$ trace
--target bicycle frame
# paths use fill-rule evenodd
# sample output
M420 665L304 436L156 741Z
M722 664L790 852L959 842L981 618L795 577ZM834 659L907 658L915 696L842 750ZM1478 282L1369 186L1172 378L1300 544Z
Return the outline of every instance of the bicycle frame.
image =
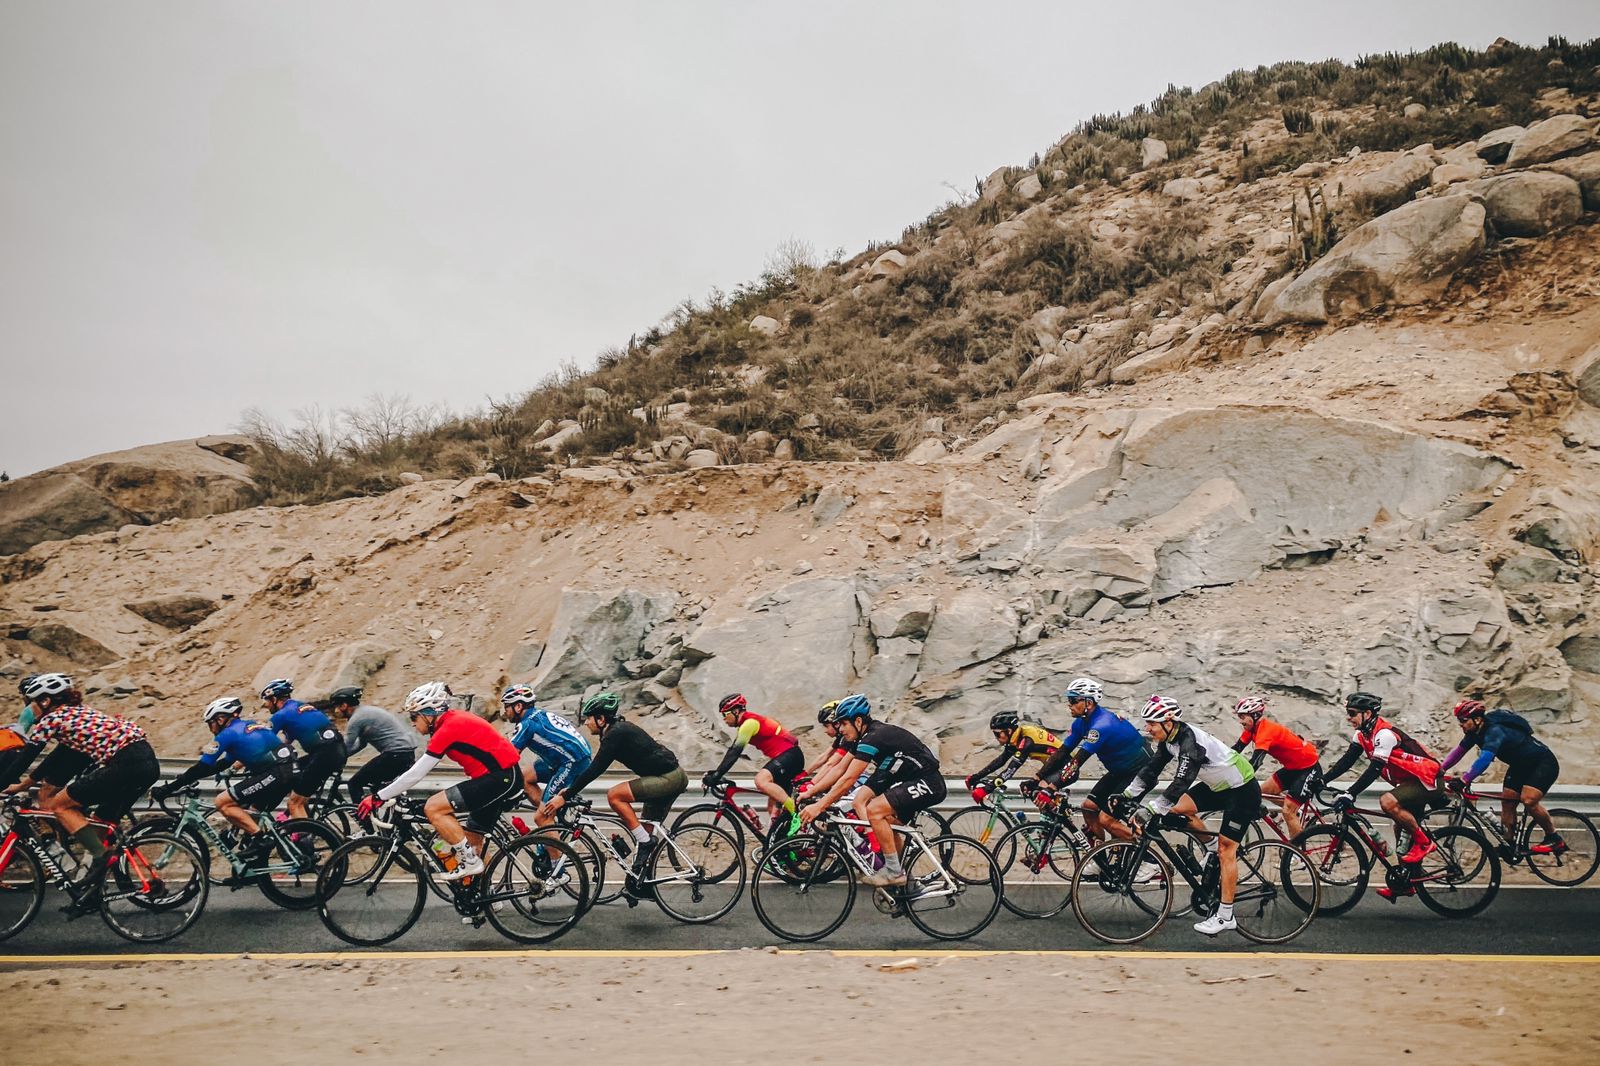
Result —
M937 890L921 883L916 887L916 897L919 901L936 897L952 897L959 894L960 887L929 845L927 840L914 825L896 824L890 828L903 839L900 852L903 856L913 845L934 857L941 885ZM854 841L855 831L865 829L869 836L873 831L868 821L841 814L833 814L829 817L828 832L833 835L841 850L860 874L869 875L875 872L873 867L857 848ZM910 885L896 889L887 891L907 894Z
M0 875L7 869L19 845L24 842L30 845L30 852L44 868L51 882L76 901L80 895L80 888L44 844L46 839L38 830L38 822L59 824L56 814L47 810L16 805L12 822L0 847ZM112 854L125 862L138 879L138 887L106 893L105 899L115 900L147 893L155 879L154 871L137 849L124 846L114 824L97 818L88 818L89 823L102 830L106 842Z
M238 851L209 823L205 802L191 792L171 832L181 837L185 831L192 831L228 861L233 877L240 878L296 871L302 864L298 861L269 862L261 867L249 867L241 859ZM269 813L257 811L255 815L258 826L274 837L279 851L303 859L293 839L282 834L276 821ZM166 814L173 814L165 807L161 807ZM211 811L217 810L213 804Z

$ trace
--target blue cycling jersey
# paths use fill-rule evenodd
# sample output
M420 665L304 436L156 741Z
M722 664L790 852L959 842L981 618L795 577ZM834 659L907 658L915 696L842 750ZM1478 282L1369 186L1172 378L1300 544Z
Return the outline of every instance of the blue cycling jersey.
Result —
M271 727L308 751L331 739L327 733L334 728L331 719L317 707L291 699L278 711L271 716Z
M578 773L587 768L592 758L590 747L575 725L565 718L542 710L533 710L525 714L511 740L516 749L532 751L538 761L549 767L578 766ZM541 780L547 780L546 774L540 773Z
M1549 753L1549 748L1533 736L1531 726L1519 715L1503 709L1487 712L1483 729L1478 734L1465 736L1463 742L1464 747L1480 746L1480 753L1470 770L1471 775L1475 778L1487 770L1497 757L1508 764L1526 764Z
M1097 755L1108 772L1125 771L1143 763L1148 756L1142 736L1136 727L1107 708L1097 706L1089 715L1075 719L1062 745L1063 750L1077 750L1084 756Z
M236 761L253 770L265 769L290 756L289 748L271 727L246 719L235 719L216 736L203 750L199 761L203 765L223 767Z

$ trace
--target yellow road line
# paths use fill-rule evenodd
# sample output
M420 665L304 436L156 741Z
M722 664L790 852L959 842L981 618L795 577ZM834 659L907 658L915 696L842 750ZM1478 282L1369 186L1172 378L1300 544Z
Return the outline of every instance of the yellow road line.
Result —
M1037 957L1097 959L1223 960L1242 957L1325 962L1389 962L1568 965L1600 965L1600 955L1343 953L1275 951L1220 952L1171 950L933 949L815 949L778 949L777 954L790 955L825 954L856 958L926 957L931 958ZM97 963L206 962L254 960L271 961L347 961L417 959L451 960L470 959L684 958L731 954L741 949L528 949L516 950L319 951L299 952L0 955L0 966L40 964L65 965Z

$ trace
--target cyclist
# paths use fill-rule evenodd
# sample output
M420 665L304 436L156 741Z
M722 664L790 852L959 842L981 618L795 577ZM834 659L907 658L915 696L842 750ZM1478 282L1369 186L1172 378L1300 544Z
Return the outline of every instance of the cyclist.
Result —
M1232 749L1241 752L1250 745L1278 761L1280 769L1260 785L1264 796L1282 796L1284 817L1292 839L1304 829L1299 813L1301 805L1311 800L1323 784L1317 748L1281 724L1266 718L1268 706L1265 697L1249 696L1238 701L1234 712L1244 730Z
M1016 711L1000 711L990 717L989 728L1001 745L1001 751L992 761L966 778L965 784L978 804L983 802L988 790L985 786L992 781L996 783L1008 780L1030 759L1043 763L1055 755L1062 741L1055 733L1036 723L1022 721Z
M584 727L600 741L589 768L542 805L537 816L547 819L617 761L639 776L611 787L607 793L608 804L632 834L638 845L629 878L634 880L645 869L663 830L659 828L676 798L687 788L688 780L675 755L637 725L620 717L620 699L615 693L601 692L584 701L579 712ZM644 829L632 803L642 803L644 818L653 824L655 835Z
M82 883L91 893L80 897L75 909L82 911L98 907L98 900L92 896L107 865L107 848L100 832L90 825L85 810L92 806L100 817L115 824L160 776L160 764L142 728L126 718L99 712L82 705L83 697L69 676L55 672L30 677L23 694L37 715L21 754L11 765L0 784L10 785L27 770L35 756L50 742L84 755L89 767L42 804L55 815L62 830L79 842L92 860ZM7 791L28 787L33 780L26 778Z
M893 826L909 820L916 812L935 805L945 798L946 790L937 758L920 740L902 727L872 720L869 699L860 693L842 699L833 712L840 735L847 743L851 761L826 794L801 809L802 822L807 825L854 787L862 770L871 769L856 803L871 824L884 860L884 867L864 878L864 883L875 886L905 885L907 880Z
M41 807L46 806L52 796L90 766L90 759L82 752L58 743L29 775L31 786L37 788L37 800ZM20 738L27 738L37 718L33 704L27 700L26 693L30 685L41 675L29 674L19 682L19 692L24 698L24 707L13 728ZM0 769L9 773L13 763L23 756L22 745L18 745L0 755Z
M1237 852L1246 827L1260 815L1262 793L1248 760L1216 738L1181 719L1181 706L1167 696L1151 695L1141 714L1147 734L1157 745L1156 752L1123 795L1130 799L1153 790L1162 769L1176 757L1174 777L1165 790L1142 803L1147 818L1168 814L1183 815L1219 860L1219 910L1194 926L1195 931L1211 937L1238 928L1233 911L1237 880ZM1206 829L1201 813L1215 811L1223 812L1222 824L1215 834Z
M1050 802L1052 793L1043 790L1076 779L1084 762L1093 755L1101 761L1104 772L1080 805L1085 818L1085 832L1097 846L1107 833L1122 839L1131 839L1131 831L1111 813L1116 799L1148 763L1150 756L1142 735L1133 724L1100 704L1104 696L1101 686L1089 677L1078 677L1070 683L1064 695L1074 722L1055 754L1043 763L1034 782L1043 788L1035 793L1035 803L1042 807Z
M370 745L376 753L347 780L347 788L351 801L357 803L368 792L382 787L412 765L416 758L417 736L398 716L383 708L362 703L363 691L360 687L350 686L335 690L329 697L331 715L344 723L343 741L347 759Z
M245 836L240 858L248 865L270 854L271 835L263 832L250 811L271 812L290 791L293 769L291 748L270 726L244 718L241 700L228 696L212 700L203 711L203 721L215 739L203 749L198 760L166 785L151 789L151 795L159 801L203 777L221 774L236 762L243 765L247 776L216 796L215 808Z
M831 744L806 767L804 772L810 779L800 787L802 796L826 790L837 778L848 761L846 746L838 734L837 724L833 718L833 713L840 701L834 700L822 705L817 714L817 721Z
M1463 733L1463 739L1442 761L1441 772L1453 766L1473 747L1479 748L1479 756L1461 777L1446 782L1451 789L1464 789L1485 772L1496 758L1507 763L1502 792L1502 822L1507 840L1515 839L1516 809L1519 800L1527 809L1530 817L1545 831L1542 843L1529 847L1534 854L1560 854L1569 850L1541 801L1559 775L1560 765L1553 751L1533 736L1532 726L1521 716L1507 709L1488 710L1482 701L1468 699L1456 704L1453 713Z
M519 751L532 751L535 759L534 774L525 779L525 792L536 808L562 790L572 780L587 771L592 760L590 747L575 725L566 718L535 707L536 695L530 686L524 684L508 686L500 699L508 720L519 725L510 742ZM541 826L549 824L550 817L541 818L536 811L535 822Z
M788 831L791 836L799 827L798 813L789 789L804 766L803 754L795 738L775 720L749 711L744 695L736 693L724 697L719 704L718 712L725 724L738 730L734 741L718 766L702 779L707 788L728 772L747 746L752 743L769 760L755 775L755 785L768 799L768 818L775 819L780 808L789 815Z
M483 837L523 791L523 776L519 767L519 752L489 722L467 711L450 708L453 692L442 682L429 682L415 688L406 698L403 709L417 731L428 738L425 750L404 773L359 803L356 813L365 821L379 805L399 797L418 784L446 757L463 767L468 780L428 797L423 813L441 839L453 849L457 864L442 876L452 882L484 872L481 854ZM456 816L466 813L465 826Z
M291 698L292 684L288 679L274 679L261 690L262 707L270 716L271 726L287 741L299 745L305 754L293 776L287 807L290 817L308 818L307 801L325 782L342 768L346 760L346 745L328 715L315 706Z
M1418 863L1437 847L1420 825L1429 805L1445 801L1437 787L1440 765L1421 744L1381 717L1382 701L1378 695L1357 691L1346 698L1346 715L1355 729L1350 749L1327 771L1328 780L1336 780L1364 756L1370 762L1353 785L1334 799L1334 808L1340 812L1354 805L1355 797L1379 776L1395 787L1381 796L1380 805L1385 814L1413 835L1410 848L1400 857L1403 863ZM1386 887L1378 889L1381 897L1394 902L1395 894ZM1413 887L1401 894L1414 894Z

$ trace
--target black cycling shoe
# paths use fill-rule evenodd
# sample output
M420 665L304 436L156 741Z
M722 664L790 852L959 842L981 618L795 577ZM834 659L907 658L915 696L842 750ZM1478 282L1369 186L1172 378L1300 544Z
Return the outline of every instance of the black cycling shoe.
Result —
M242 864L248 868L265 863L271 856L275 842L271 834L263 829L256 834L246 839L239 853L239 858Z

